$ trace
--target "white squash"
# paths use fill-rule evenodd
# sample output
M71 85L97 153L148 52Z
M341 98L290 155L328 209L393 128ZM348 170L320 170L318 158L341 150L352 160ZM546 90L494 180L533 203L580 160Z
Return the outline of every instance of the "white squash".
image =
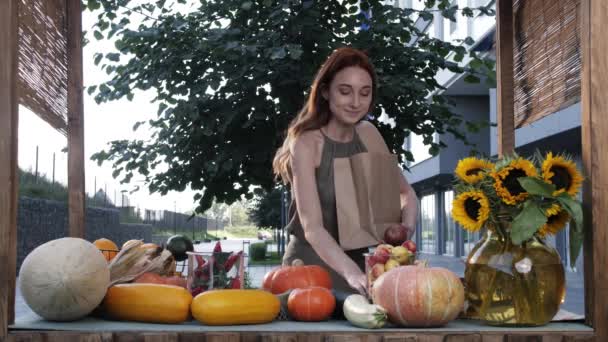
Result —
M34 249L25 259L20 269L19 276L19 287L25 301L34 312L45 319L55 321L69 321L83 318L93 311L103 300L110 282L110 274L106 259L92 243L79 238L60 238L43 244Z
M343 312L348 321L355 326L368 329L381 328L387 323L387 313L385 309L376 304L370 304L367 298L358 294L353 294L347 297L343 305Z

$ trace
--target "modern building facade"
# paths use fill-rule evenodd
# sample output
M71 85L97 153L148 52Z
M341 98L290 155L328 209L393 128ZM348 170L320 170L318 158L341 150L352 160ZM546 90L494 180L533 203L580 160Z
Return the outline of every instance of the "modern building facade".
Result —
M445 255L457 258L465 258L473 246L480 238L479 233L472 234L461 228L453 221L450 214L454 194L452 190L453 172L459 159L469 156L471 152L470 147L448 135L435 136L449 147L441 150L437 156L431 156L422 142L422 138L412 135L406 142L406 146L414 155L416 161L410 164L406 177L418 194L420 206L416 237L416 241L422 253ZM576 100L572 104L529 124L515 130L516 152L523 156L527 156L539 151L569 152L580 165L581 135L580 104ZM496 90L485 84L469 84L464 82L464 76L445 71L437 75L438 82L447 88L443 93L454 101L453 111L474 121L485 120L495 124L497 103ZM420 23L431 36L448 41L452 41L470 36L476 41L472 48L489 57L494 57L495 18L486 16L473 18L459 16L456 23L446 20L437 12L433 21ZM497 156L497 127L489 127L467 137L476 145L476 150L486 156ZM549 238L549 242L557 248L565 265L569 267L568 242L568 230L564 229L557 236ZM461 7L473 7L493 5L493 0L453 0ZM415 0L395 1L396 6L420 9L424 7L423 1ZM582 256L577 259L577 267L570 271L582 272ZM461 62L466 65L468 61Z

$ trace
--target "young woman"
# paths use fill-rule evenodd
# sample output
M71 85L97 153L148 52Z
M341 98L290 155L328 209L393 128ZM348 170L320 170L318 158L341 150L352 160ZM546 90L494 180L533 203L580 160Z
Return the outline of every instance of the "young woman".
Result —
M365 267L363 253L367 252L367 248L345 251L340 246L339 242L334 183L333 159L348 157L358 153L369 152L391 153L375 126L362 119L370 112L376 97L376 74L368 58L362 51L346 47L335 50L321 67L315 78L306 104L289 126L283 146L278 150L273 162L273 171L287 183L291 183L293 199L290 209L290 221L286 229L292 236L285 252L283 263L290 264L293 259L302 259L304 263L324 266L331 273L334 289L341 291L365 294L367 281L364 272ZM417 216L417 199L415 193L402 175L399 180L402 212L402 223L408 230L408 239L413 234Z

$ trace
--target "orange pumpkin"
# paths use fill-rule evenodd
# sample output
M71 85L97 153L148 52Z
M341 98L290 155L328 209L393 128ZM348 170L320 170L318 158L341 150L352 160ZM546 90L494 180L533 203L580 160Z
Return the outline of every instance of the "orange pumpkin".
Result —
M168 276L163 278L165 278L165 284L170 285L172 285L182 287L187 289L187 281L185 277L179 276Z
M93 244L101 251L108 262L110 261L118 254L119 250L117 245L112 241L106 238L101 238L94 241Z
M390 270L379 277L374 283L372 290L372 296L373 302L386 309L390 321L396 325L422 327L439 326L444 325L448 322L455 319L462 310L464 305L464 288L459 278L449 270L437 267L429 268L418 266L402 266Z
M319 321L326 320L334 311L336 303L335 298L331 291L326 288L317 286L293 289L288 298L288 310L290 315L295 319L301 321Z
M269 272L273 273L267 278L265 277L263 287L274 294L281 294L291 289L304 288L315 286L319 286L328 289L332 289L332 282L329 272L322 267L317 265L303 265L300 260L295 260L292 264L292 266L284 266Z
M162 284L167 285L172 285L187 288L186 282L186 278L178 276L169 276L171 277L162 276L156 273L150 272L145 272L134 280L134 283Z
M134 283L140 283L159 284L166 284L164 277L156 273L150 272L145 272L134 280Z
M264 290L271 291L271 289L272 279L276 271L282 268L281 266L274 268L265 274L265 275L263 279L262 287Z

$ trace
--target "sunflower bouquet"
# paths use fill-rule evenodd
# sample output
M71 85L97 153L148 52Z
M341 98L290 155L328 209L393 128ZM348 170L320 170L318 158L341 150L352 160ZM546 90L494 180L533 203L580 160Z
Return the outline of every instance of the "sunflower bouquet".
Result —
M564 228L570 221L570 247L571 265L575 262L582 244L582 223L583 217L581 203L576 198L583 181L583 177L570 157L562 154L556 155L550 152L543 156L537 153L535 157L528 159L514 155L502 158L493 163L489 160L471 157L460 160L455 170L456 179L452 216L464 229L473 232L479 231L484 226L498 226L499 221L507 220L511 221L509 234L513 243L517 245L536 236L541 239L549 235L554 235Z

